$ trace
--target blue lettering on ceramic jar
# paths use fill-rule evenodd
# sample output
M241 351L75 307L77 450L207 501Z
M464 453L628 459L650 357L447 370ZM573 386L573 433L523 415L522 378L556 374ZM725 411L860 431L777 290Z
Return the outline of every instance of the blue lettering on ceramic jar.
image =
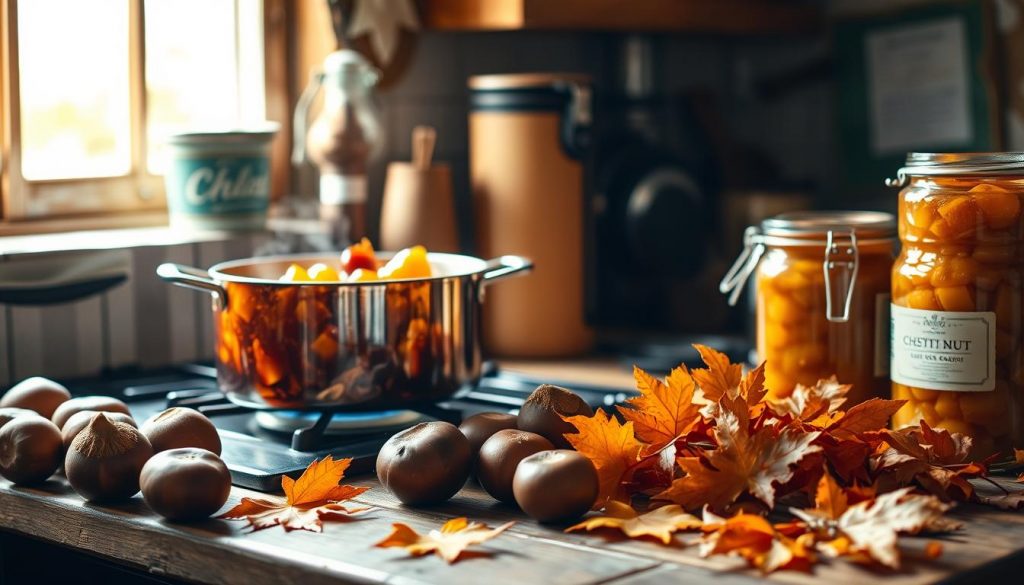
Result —
M270 173L269 161L266 156L243 157L232 156L223 158L199 158L195 159L181 158L175 161L172 177L176 197L169 197L169 205L173 211L197 214L214 214L260 212L265 211L269 205Z

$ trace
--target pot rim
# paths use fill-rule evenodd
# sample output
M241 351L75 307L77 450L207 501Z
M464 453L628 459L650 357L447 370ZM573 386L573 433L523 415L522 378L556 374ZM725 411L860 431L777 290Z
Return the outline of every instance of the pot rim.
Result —
M225 271L265 264L284 263L305 263L305 267L318 262L340 264L340 252L334 253L311 253L287 254L238 259L217 263L208 269L209 276L220 282L268 286L339 286L354 287L431 282L475 276L483 274L493 267L485 260L472 256L456 254L428 252L427 256L433 270L439 264L451 267L464 266L461 270L450 271L426 278L390 278L385 280L357 282L337 281L316 281L296 282L284 281L232 274ZM389 260L398 252L378 251L374 253L378 259Z

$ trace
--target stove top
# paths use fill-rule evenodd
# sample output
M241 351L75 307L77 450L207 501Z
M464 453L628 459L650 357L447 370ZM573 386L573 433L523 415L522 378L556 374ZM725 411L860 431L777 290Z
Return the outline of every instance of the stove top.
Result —
M188 364L154 371L116 372L98 378L66 381L73 395L103 394L117 397L128 403L133 416L140 424L149 417L171 406L193 407L208 416L219 430L223 446L222 457L229 468L235 485L262 491L279 491L281 475L297 476L313 461L329 454L336 458L353 458L350 474L373 473L376 456L384 442L398 431L424 421L443 419L454 423L479 412L516 412L528 395L541 383L561 383L557 380L542 380L502 371L492 365L488 367L480 381L458 399L439 404L428 412L394 411L323 416L318 413L278 411L253 411L231 404L217 388L214 368L201 364ZM624 389L581 386L564 382L560 384L572 388L593 407L610 406L621 402L634 393Z

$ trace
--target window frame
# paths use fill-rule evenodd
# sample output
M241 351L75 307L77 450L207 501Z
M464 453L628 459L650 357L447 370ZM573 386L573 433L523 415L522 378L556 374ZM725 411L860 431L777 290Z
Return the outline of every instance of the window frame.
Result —
M147 167L144 0L128 0L129 20L129 112L131 128L131 164L129 172L123 176L40 180L26 180L21 170L21 120L17 13L19 0L0 0L0 134L2 165L0 172L0 233L4 233L4 224L35 222L104 216L97 224L109 225L112 214L122 216L125 220L114 224L131 225L134 217L143 223L152 224L154 212L166 213L166 198L162 176L150 174ZM279 193L287 181L288 167L277 160L287 156L287 146L281 139L290 134L289 97L287 85L287 49L287 0L262 0L264 79L266 119L282 121L282 128L273 146L274 193Z

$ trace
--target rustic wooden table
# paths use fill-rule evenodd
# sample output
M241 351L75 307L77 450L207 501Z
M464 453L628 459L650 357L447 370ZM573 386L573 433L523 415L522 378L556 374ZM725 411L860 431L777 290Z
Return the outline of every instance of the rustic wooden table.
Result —
M474 583L527 585L588 583L643 584L713 580L721 585L748 584L763 578L737 558L700 559L696 547L684 545L694 534L680 534L674 546L581 533L566 534L555 528L538 525L511 507L498 504L471 482L447 504L427 509L414 509L402 506L372 478L355 478L350 483L374 486L357 500L375 508L348 522L328 522L323 533L286 532L277 527L249 534L244 522L214 520L188 526L165 522L149 510L140 496L120 506L95 506L83 502L62 479L54 479L39 488L20 488L0 479L0 529L103 557L155 575L204 582L259 584L296 583ZM903 539L904 567L900 572L859 567L844 561L819 565L813 574L778 572L766 578L775 583L861 583L910 584L944 582L1002 582L1024 570L1024 513L1003 512L964 504L951 514L966 524L961 531L941 539L945 553L935 561L924 558L925 538ZM457 515L494 525L516 519L516 526L480 548L490 554L448 565L435 556L412 560L402 549L376 549L372 545L387 535L393 522L405 522L420 532L428 530ZM255 493L235 487L228 505ZM1017 490L1020 485L1001 479Z

